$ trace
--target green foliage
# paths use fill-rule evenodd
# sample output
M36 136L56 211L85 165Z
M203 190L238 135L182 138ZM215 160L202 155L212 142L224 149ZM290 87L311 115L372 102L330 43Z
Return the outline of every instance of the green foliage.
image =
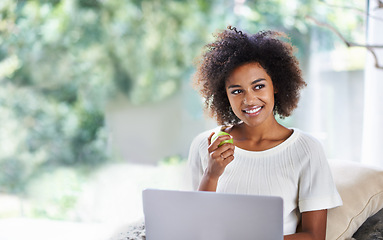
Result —
M0 184L1 188L0 191L10 191L10 189L12 193L19 193L25 190L23 188L23 183L27 182L26 181L24 174L25 170L25 166L21 160L17 158L9 157L7 158L3 158L0 163L1 174L0 177Z
M183 164L187 162L187 159L180 157L182 156L176 155L172 155L174 156L171 156L164 158L160 161L159 160L159 165L167 165L171 166L174 165L178 165Z
M62 167L60 167L48 172L41 172L38 177L30 181L28 188L26 191L32 200L31 201L32 204L25 210L25 215L28 216L38 218L46 218L60 220L69 220L76 221L77 216L74 210L79 196L81 193L83 186L84 178L81 170Z
M307 58L311 31L318 28L307 23L304 18L308 13L333 22L344 21L343 30L352 37L351 29L361 23L362 19L352 19L350 14L345 18L334 9L323 5L318 8L319 2L298 0L292 1L272 0L249 1L242 3L230 0L205 1L199 0L139 0L117 1L85 0L37 0L25 1L1 0L0 7L0 120L2 124L0 134L0 192L24 193L29 182L37 178L42 172L59 167L75 167L82 166L93 168L109 159L105 124L104 105L107 101L121 94L125 94L133 105L160 101L179 91L182 85L189 81L193 68L193 60L200 52L201 47L213 38L211 33L231 25L253 32L271 28L287 32L299 50L299 58ZM167 163L178 162L177 158L168 158Z
M87 165L90 169L108 160L107 152L104 107L105 101L124 93L133 104L138 104L165 99L179 89L183 81L188 81L193 67L191 62L214 29L206 27L206 23L211 22L218 15L213 11L220 10L216 23L223 19L224 6L204 1L116 1L60 0L20 1L4 0L0 6L0 117L3 129L0 135L1 145L0 164L6 173L1 176L0 191L20 193L25 191L25 184L36 177L41 170L50 167Z

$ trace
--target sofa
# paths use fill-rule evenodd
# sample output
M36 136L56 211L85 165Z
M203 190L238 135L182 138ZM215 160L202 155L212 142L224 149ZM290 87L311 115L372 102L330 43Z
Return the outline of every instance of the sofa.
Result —
M354 162L346 161L329 161L335 183L343 201L343 206L328 210L327 231L327 240L347 240L351 239L360 240L383 240L383 169L369 166Z
M331 170L334 178L335 183L343 201L343 205L328 211L327 229L326 240L383 240L383 170L375 167L368 166L358 163L347 161L329 161ZM131 225L123 232L112 238L112 240L141 240L145 239L145 229L144 222L141 221L136 224Z

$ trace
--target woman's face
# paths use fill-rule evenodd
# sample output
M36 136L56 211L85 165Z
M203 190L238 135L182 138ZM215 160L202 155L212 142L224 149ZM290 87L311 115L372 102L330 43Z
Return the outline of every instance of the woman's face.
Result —
M265 122L274 118L273 112L274 106L274 96L275 92L271 78L261 66L259 63L249 63L238 67L233 71L227 80L225 86L228 98L233 111L237 117L249 126L258 126Z

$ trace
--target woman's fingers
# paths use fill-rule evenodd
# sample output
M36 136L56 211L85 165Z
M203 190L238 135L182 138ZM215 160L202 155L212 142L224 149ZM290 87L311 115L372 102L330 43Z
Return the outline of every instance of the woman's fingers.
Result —
M208 138L208 144L210 147L211 143L211 139L214 134L216 133L214 132L212 132Z
M225 167L231 162L234 160L234 156L232 155L230 156L228 156L228 157L224 159L223 164L224 162Z
M224 160L225 160L231 156L233 156L234 152L235 151L231 148L230 148L225 151L221 153L221 158L222 156Z
M228 160L230 161L234 159L234 148L235 148L234 144L228 143L225 144L210 152L210 157L214 160L219 162L220 161L224 161ZM212 148L214 147L212 143Z
M208 165L208 171L209 175L216 178L217 177L221 176L225 168L230 162L234 160L234 153L235 145L231 143L226 143L220 146L219 145L222 141L231 139L231 136L227 135L222 135L218 137L213 141L212 142L212 137L215 133L213 131L208 138L208 141L209 145L208 150L210 157L210 159Z
M209 136L208 141L209 146L208 151L211 152L217 150L217 149L231 143L226 143L220 146L219 145L222 141L229 140L232 138L230 135L221 135L216 138L213 142L211 140L213 139L211 139L214 134L214 132ZM230 145L234 146L233 144Z

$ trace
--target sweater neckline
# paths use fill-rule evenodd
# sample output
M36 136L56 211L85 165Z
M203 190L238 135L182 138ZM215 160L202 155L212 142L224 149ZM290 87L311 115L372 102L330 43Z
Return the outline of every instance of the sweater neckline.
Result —
M295 128L289 128L294 131L293 132L286 140L279 144L269 149L268 149L261 151L256 151L246 150L235 146L235 152L238 153L246 155L250 155L254 156L255 155L259 156L262 155L266 155L277 152L285 148L291 144L297 138L299 134L299 130Z

